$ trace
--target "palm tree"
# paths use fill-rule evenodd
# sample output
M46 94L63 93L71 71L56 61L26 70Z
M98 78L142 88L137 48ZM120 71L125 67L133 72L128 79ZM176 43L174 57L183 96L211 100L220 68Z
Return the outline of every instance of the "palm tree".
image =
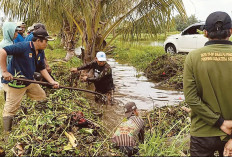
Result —
M59 31L68 48L68 54L65 59L70 59L67 56L72 56L78 36L82 39L84 62L90 62L95 56L96 52L102 50L106 51L110 44L117 36L122 34L124 37L135 36L139 38L141 33L146 33L155 35L159 32L166 32L173 23L172 16L173 18L173 10L177 10L179 14L185 17L185 12L182 0L107 0L32 0L0 0L1 6L6 14L11 17L26 21L28 25L34 22L40 22L45 23L47 27L53 31ZM105 41L108 36L112 31L114 35L111 41L107 43Z

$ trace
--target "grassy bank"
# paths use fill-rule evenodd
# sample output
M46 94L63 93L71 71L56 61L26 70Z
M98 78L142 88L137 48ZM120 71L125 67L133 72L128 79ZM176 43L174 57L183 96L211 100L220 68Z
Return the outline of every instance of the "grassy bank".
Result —
M117 47L112 52L114 58L122 63L127 63L135 67L139 70L144 71L149 64L157 57L160 56L165 53L165 52L162 46L154 47L155 46L144 45L136 43L124 42L118 41L113 44Z

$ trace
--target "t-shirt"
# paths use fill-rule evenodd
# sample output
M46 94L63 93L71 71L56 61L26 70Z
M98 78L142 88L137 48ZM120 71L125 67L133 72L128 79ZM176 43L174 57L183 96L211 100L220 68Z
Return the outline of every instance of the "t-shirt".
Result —
M7 46L3 48L7 53L7 55L11 55L13 56L11 61L10 62L7 67L8 72L12 74L13 76L20 75L26 78L27 79L34 80L33 76L36 69L39 71L45 69L44 56L44 51L40 50L37 56L34 48L33 42L20 42L18 43L13 45ZM2 83L8 83L10 82L2 79Z

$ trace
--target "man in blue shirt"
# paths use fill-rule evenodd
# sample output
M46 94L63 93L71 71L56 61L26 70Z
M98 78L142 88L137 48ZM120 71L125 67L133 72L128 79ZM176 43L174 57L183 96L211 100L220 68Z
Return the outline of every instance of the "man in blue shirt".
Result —
M14 39L14 43L23 42L25 37L24 38L24 33L26 28L26 24L23 22L18 22L17 25L17 27L22 28L20 29L22 30L18 31L18 35L16 39Z
M47 97L44 91L38 84L29 84L21 83L16 81L12 81L13 77L19 75L19 76L27 79L34 80L33 76L35 71L38 70L47 81L52 84L54 88L59 88L59 83L53 80L45 68L44 59L44 50L47 46L47 42L50 38L46 30L42 29L38 29L34 34L34 36L31 42L20 42L16 44L4 47L3 49L0 49L0 63L3 79L2 77L3 88L6 92L6 100L3 111L3 123L4 131L8 132L12 130L11 129L13 118L19 108L24 94L26 93L31 99L38 100L43 100ZM7 55L13 55L12 60L6 68L6 59Z
M45 29L46 31L45 25L41 23L35 23L31 26L32 28L32 32L28 35L26 37L24 41L32 41L33 36L34 37L33 33L39 29ZM45 66L46 68L50 75L51 75L52 70L51 70L50 66L49 66L47 61L46 58L47 57L44 58Z

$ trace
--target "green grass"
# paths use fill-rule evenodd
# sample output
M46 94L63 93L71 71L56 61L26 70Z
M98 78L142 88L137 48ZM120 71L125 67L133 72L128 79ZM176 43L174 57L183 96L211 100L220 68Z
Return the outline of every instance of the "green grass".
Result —
M153 35L142 33L142 34L138 36L140 38L137 38L136 34L133 38L131 38L123 39L123 36L121 35L120 34L117 38L117 40L125 41L125 40L129 42L130 40L130 42L135 41L139 42L143 41L145 42L160 41L164 41L168 35L169 36L174 34L178 34L181 32L175 31L173 32L167 32L166 34L162 33L156 34L158 35ZM106 41L108 41L113 38L113 35L111 34L107 37Z
M190 137L189 139L190 121L190 113L184 112L181 108L188 105L182 102L178 105L172 106L165 106L158 108L155 107L152 111L150 111L148 115L144 118L146 131L145 142L139 145L140 151L140 156L189 156L189 143Z
M146 132L146 139L144 143L145 144L140 144L140 155L143 156L182 156L181 152L183 153L189 146L188 147L189 138L185 136L188 134L190 126L190 124L189 124L185 126L187 127L182 128L182 129L177 136L168 137L166 136L173 127L175 127L175 125L170 127L170 130L166 130L168 131L166 133L162 135L159 130L160 129L156 129L150 136L149 132Z
M164 49L162 46L158 46L156 47L147 45L139 44L141 42L134 43L117 41L113 44L116 45L116 49L114 49L113 54L114 58L118 60L123 63L128 63L131 65L132 65L138 69L143 71L155 58L165 53Z

